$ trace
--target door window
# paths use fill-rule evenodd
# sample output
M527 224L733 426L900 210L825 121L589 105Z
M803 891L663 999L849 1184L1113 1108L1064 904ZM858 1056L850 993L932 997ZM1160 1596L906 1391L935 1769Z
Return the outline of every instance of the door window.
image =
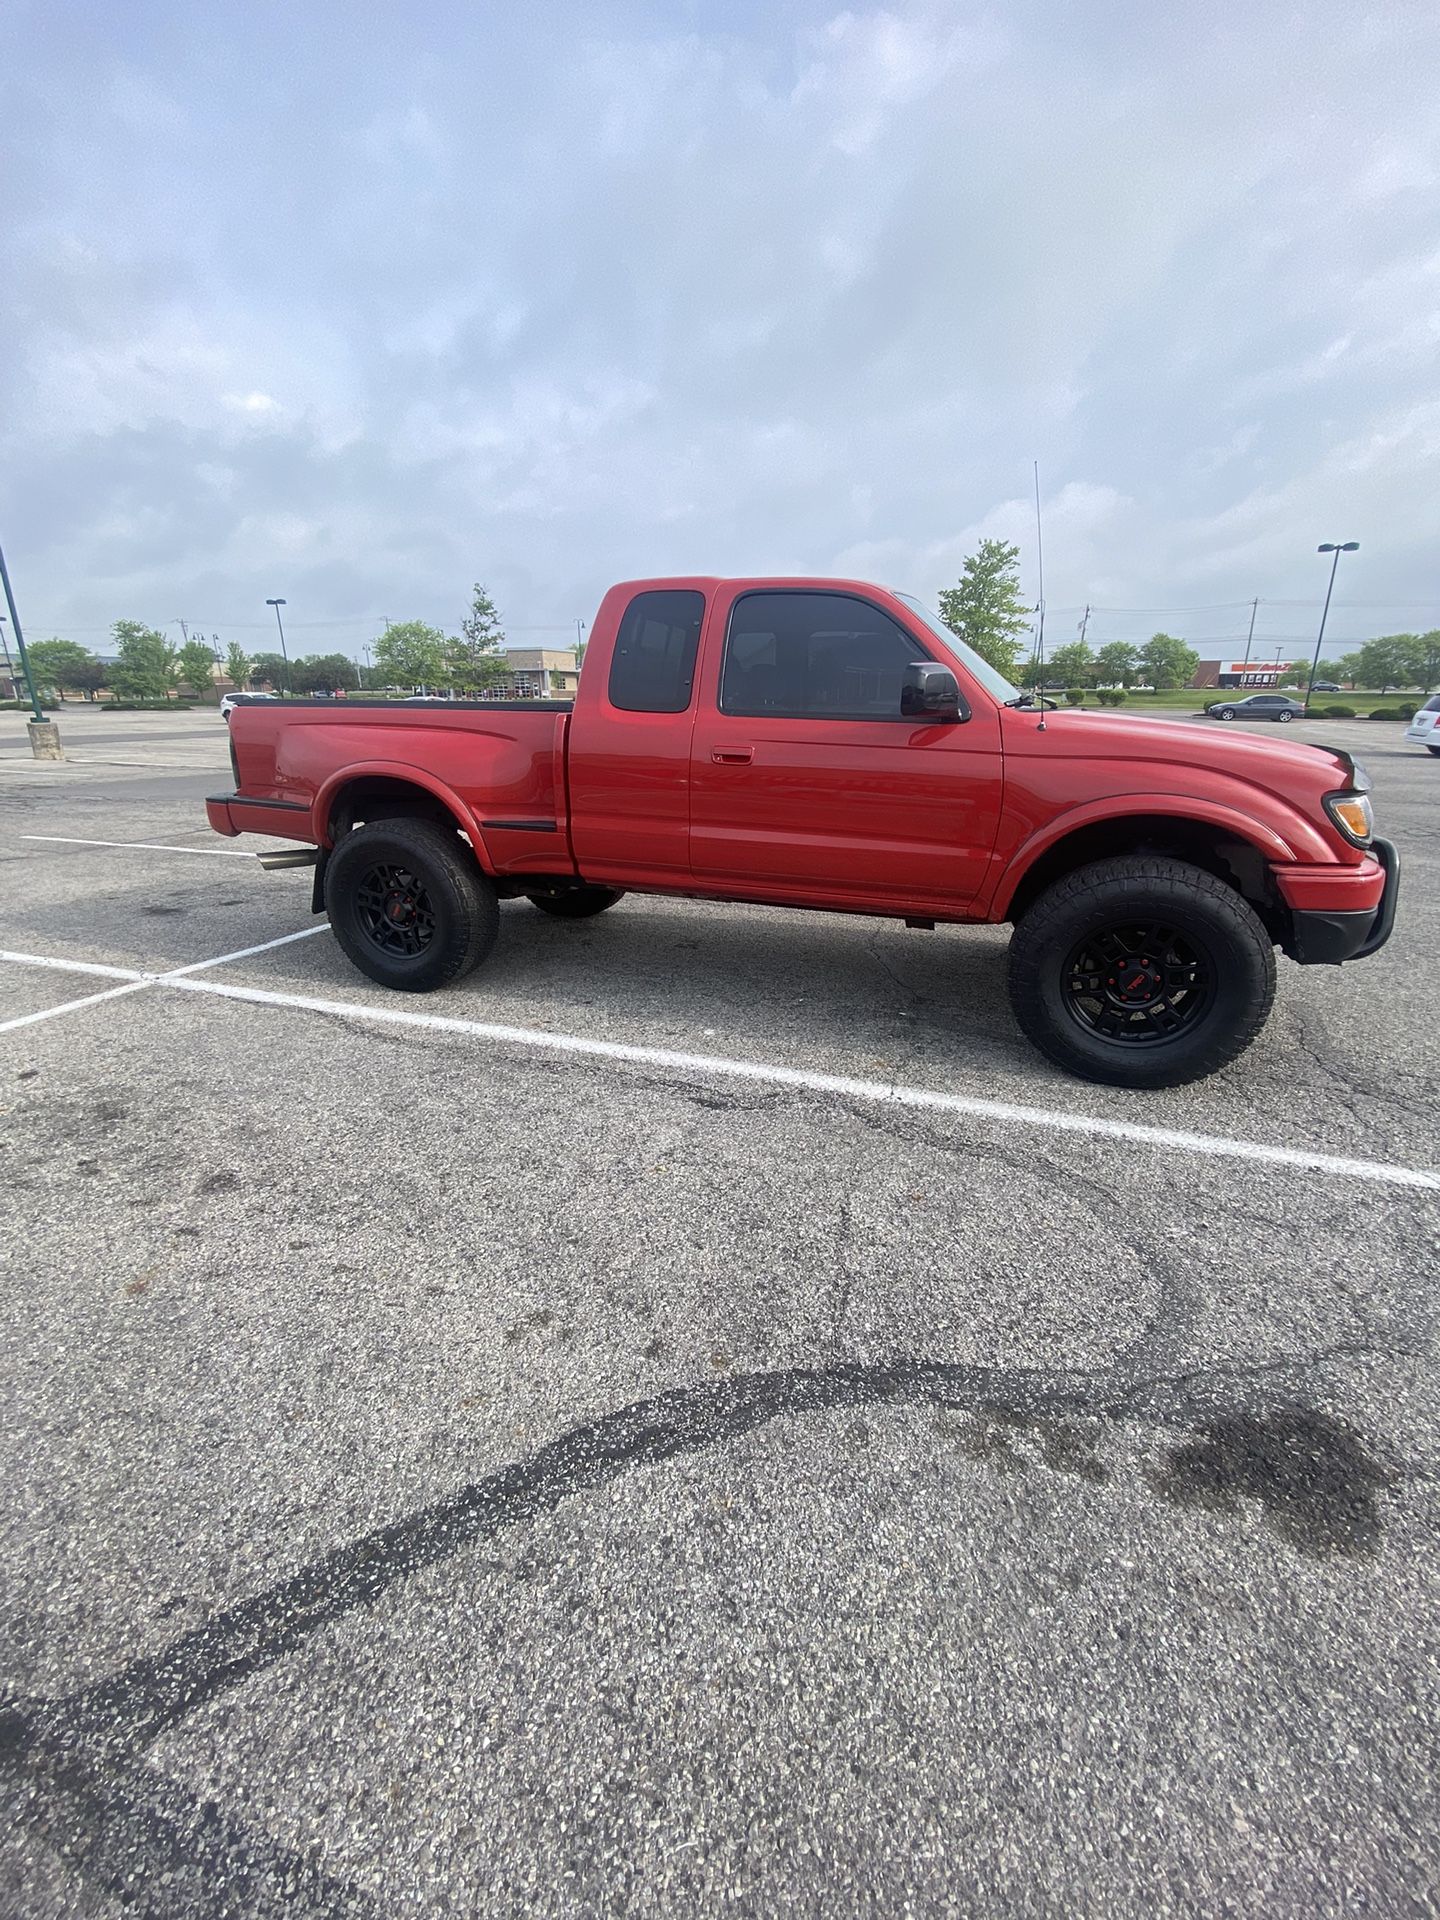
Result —
M743 595L732 610L721 677L719 705L725 714L763 717L899 721L901 689L908 664L931 658L924 647L880 609L857 597L835 593L784 591Z

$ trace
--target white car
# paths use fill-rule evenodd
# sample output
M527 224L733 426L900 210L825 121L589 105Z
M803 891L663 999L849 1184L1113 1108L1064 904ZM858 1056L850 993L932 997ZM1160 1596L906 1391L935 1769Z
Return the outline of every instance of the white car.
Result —
M233 692L222 697L219 708L220 717L228 724L231 712L237 703L263 700L272 700L279 697L272 692L246 693L237 693Z
M1440 755L1440 693L1428 698L1425 706L1417 710L1403 737L1408 740L1425 745L1431 754Z

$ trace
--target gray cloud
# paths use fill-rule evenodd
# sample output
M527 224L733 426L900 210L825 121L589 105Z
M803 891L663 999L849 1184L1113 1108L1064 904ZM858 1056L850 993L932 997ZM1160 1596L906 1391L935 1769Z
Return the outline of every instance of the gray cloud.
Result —
M1434 539L1440 330L1440 35L1429 10L1067 8L1052 0L995 13L947 4L842 12L674 5L671 26L618 6L480 20L461 6L427 9L419 38L395 14L322 6L284 20L233 6L13 18L3 44L18 162L5 206L12 297L0 319L5 537L30 627L85 636L116 616L187 617L238 637L284 591L300 640L359 646L377 613L455 619L478 575L518 627L586 619L610 577L685 569L857 571L933 594L983 531L1031 542L1027 462L1043 463L1050 603L1142 608L1318 598L1317 540L1359 537L1336 635L1440 622ZM1165 623L1194 634L1244 618L1223 608ZM1278 635L1303 619L1280 605L1261 614Z

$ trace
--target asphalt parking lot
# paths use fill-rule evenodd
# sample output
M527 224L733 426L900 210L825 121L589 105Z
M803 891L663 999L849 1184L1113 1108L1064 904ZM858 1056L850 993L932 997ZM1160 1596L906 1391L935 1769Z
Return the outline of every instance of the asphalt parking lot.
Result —
M1283 966L1275 1017L1249 1054L1199 1087L1138 1096L1066 1080L1023 1041L1004 1002L1004 934L633 898L596 922L562 923L510 902L494 958L458 989L417 1003L369 985L308 915L309 874L273 874L205 828L201 795L227 783L223 727L209 715L73 718L66 767L30 763L20 716L0 715L0 861L9 884L0 966L5 1544L0 1913L33 1916L628 1914L1394 1915L1437 1911L1437 1394L1432 1352L1440 1187L1440 763L1369 722L1291 728L1362 753L1406 870L1396 936L1373 960L1338 971Z

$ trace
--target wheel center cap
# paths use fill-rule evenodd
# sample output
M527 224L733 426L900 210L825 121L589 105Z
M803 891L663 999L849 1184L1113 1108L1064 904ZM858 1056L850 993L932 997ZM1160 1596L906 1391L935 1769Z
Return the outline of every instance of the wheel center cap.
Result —
M411 902L404 896L394 895L387 901L386 910L388 919L397 926L407 925L415 916Z
M1107 982L1111 998L1128 1007L1142 1008L1160 997L1164 987L1163 975L1158 967L1147 958L1138 958L1126 962L1108 977Z

